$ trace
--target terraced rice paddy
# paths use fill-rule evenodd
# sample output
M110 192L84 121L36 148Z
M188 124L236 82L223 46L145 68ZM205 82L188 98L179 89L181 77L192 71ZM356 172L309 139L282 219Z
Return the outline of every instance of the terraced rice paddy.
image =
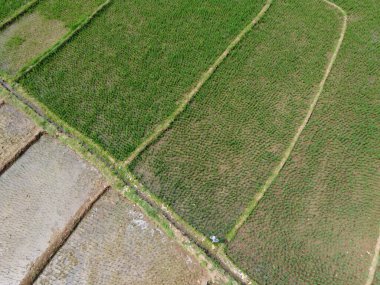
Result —
M177 104L221 53L229 43L247 23L251 21L263 6L264 1L232 1L228 0L218 1L182 1L152 0L143 2L114 0L111 5L55 55L38 66L23 78L20 81L32 95L50 108L53 112L88 136L118 159L122 160L140 144L164 118L168 117L174 110Z
M0 226L0 250L1 254L0 265L0 284L19 284L33 261L41 255L48 246L53 237L61 231L69 220L90 195L106 187L105 182L97 171L79 159L75 153L49 137L42 137L39 141L30 147L24 155L20 158L6 171L0 177L0 218L2 222Z

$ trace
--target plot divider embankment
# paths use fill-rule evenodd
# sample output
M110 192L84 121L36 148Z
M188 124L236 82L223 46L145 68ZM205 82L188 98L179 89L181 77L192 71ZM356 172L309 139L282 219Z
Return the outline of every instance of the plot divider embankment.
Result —
M70 219L63 229L56 235L53 238L49 243L48 247L33 263L29 268L26 274L20 283L20 285L31 285L34 283L53 257L64 244L76 228L81 221L89 211L94 204L104 193L110 189L110 185L106 187L101 189L87 199L87 200L77 211Z
M278 165L273 169L271 174L255 196L253 200L247 206L235 225L228 233L226 237L228 242L232 241L241 227L246 221L252 213L261 199L277 177L289 158L300 136L310 119L321 94L323 92L324 86L341 47L347 27L347 14L342 8L331 2L327 0L321 0L330 6L336 9L341 13L343 17L343 21L339 38L334 51L330 59L321 81L319 84L318 90L313 98L306 115L289 145L285 150L280 161Z
M153 133L138 146L129 156L124 163L125 168L127 166L140 154L149 146L152 144L169 128L176 119L186 108L193 98L199 91L209 78L213 75L216 70L227 57L231 52L249 31L255 26L264 15L269 8L273 0L267 0L266 4L265 4L261 10L255 17L234 39L227 47L224 51L209 68L201 77L196 84L184 97L175 111L166 119L154 129Z
M2 165L0 165L0 176L8 169L12 166L14 162L15 162L35 143L39 140L44 133L42 129L41 131L39 128L35 130L33 134L29 139L25 140L23 145L20 149L15 152L13 156ZM1 108L1 103L0 106Z
M20 86L13 86L9 83L0 77L0 86L4 88L8 92L39 116L56 129L57 133L66 135L71 138L78 138L82 145L86 146L90 153L98 153L104 163L109 166L116 163L115 159L107 152L97 144L90 139L84 136L78 131L74 128L71 127L66 123L60 119L54 114L42 103L36 100L28 94L22 89L20 93ZM18 91L15 90L16 87Z
M372 285L374 280L375 275L379 260L380 246L380 232L379 230L379 234L376 245L375 244L374 254L369 270L368 278L367 279L365 285Z
M90 16L85 19L74 29L70 31L66 34L57 42L50 48L32 60L27 64L19 70L13 79L17 82L21 78L46 59L52 55L56 52L62 47L74 36L78 33L89 24L91 20L107 7L113 0L107 0L96 9Z
M38 4L38 2L41 0L32 0L34 1L30 1L18 9L10 16L4 20L0 23L0 31L1 31L5 28L10 25L15 21L21 16L27 12L33 7Z

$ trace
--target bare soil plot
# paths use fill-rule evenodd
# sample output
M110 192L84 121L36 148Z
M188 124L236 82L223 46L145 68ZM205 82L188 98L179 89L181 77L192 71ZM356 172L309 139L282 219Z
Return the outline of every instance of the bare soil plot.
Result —
M12 75L34 58L50 47L72 29L75 28L75 25L88 15L92 13L102 2L101 0L88 0L84 1L62 0L43 0L33 8L26 14L0 32L0 70Z
M379 168L380 146L380 103L379 99L380 81L380 34L380 2L366 1L341 0L336 2L348 12L348 28L340 51L312 117L307 125L287 163L250 218L241 229L229 248L228 253L242 268L261 284L310 284L359 285L366 284L379 233L380 201L380 177Z
M14 159L18 152L24 148L28 143L32 141L41 130L37 127L23 114L11 106L6 104L0 106L0 172L8 163Z
M147 187L182 216L189 223L208 236L215 235L223 239L227 233L264 183L274 167L278 164L304 118L311 102L315 95L339 36L340 15L325 3L318 0L307 1L275 1L264 17L231 54L199 92L184 112L160 140L145 151L131 166L136 174Z
M144 216L137 207L130 204L127 200L111 189L104 194L96 203L77 228L42 273L36 283L41 285L50 284L115 284L154 285L158 284L173 285L185 285L206 284L209 278L204 270L195 259L186 254L175 242L171 240Z
M90 195L106 187L105 182L97 170L90 166L76 155L73 151L50 137L44 136L33 145L6 171L0 177L0 284L18 284L31 264L47 247L52 237L62 229L70 218L86 200Z

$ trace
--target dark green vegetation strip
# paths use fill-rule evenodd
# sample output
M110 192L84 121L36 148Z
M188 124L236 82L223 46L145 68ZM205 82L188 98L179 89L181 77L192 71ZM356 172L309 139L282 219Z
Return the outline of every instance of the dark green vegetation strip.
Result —
M208 236L215 235L222 238L232 228L240 215L270 174L273 168L277 164L304 117L321 80L329 59L329 53L333 51L339 35L339 18L334 10L327 8L325 4L317 0L308 1L275 1L267 14L247 36L197 95L188 108L168 132L162 137L160 141L148 149L132 166L138 178L191 224Z
M59 116L88 136L121 161L140 144L160 122L174 111L184 94L190 90L200 77L241 30L251 21L264 5L265 1L236 0L208 1L193 0L189 1L150 0L145 2L115 0L106 11L94 19L89 26L75 37L53 57L49 58L20 80L30 93L50 108Z
M380 147L379 141L380 133L380 103L379 98L380 80L380 2L367 0L362 1L346 0L334 1L348 13L348 27L343 43L332 71L312 117L299 140L288 162L271 188L267 192L251 217L238 233L236 238L229 247L228 254L246 271L261 284L316 284L354 285L365 284L373 256L378 233L380 212L379 171Z
M0 0L0 27L2 23L24 5L28 3L30 1L28 0Z

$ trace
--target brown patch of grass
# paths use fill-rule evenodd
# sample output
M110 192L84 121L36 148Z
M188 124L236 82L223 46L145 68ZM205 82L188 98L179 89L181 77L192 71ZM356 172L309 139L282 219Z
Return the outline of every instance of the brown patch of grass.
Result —
M57 20L47 19L36 12L24 16L0 33L0 69L10 74L15 74L17 71L31 60L57 41L68 31L63 22Z

